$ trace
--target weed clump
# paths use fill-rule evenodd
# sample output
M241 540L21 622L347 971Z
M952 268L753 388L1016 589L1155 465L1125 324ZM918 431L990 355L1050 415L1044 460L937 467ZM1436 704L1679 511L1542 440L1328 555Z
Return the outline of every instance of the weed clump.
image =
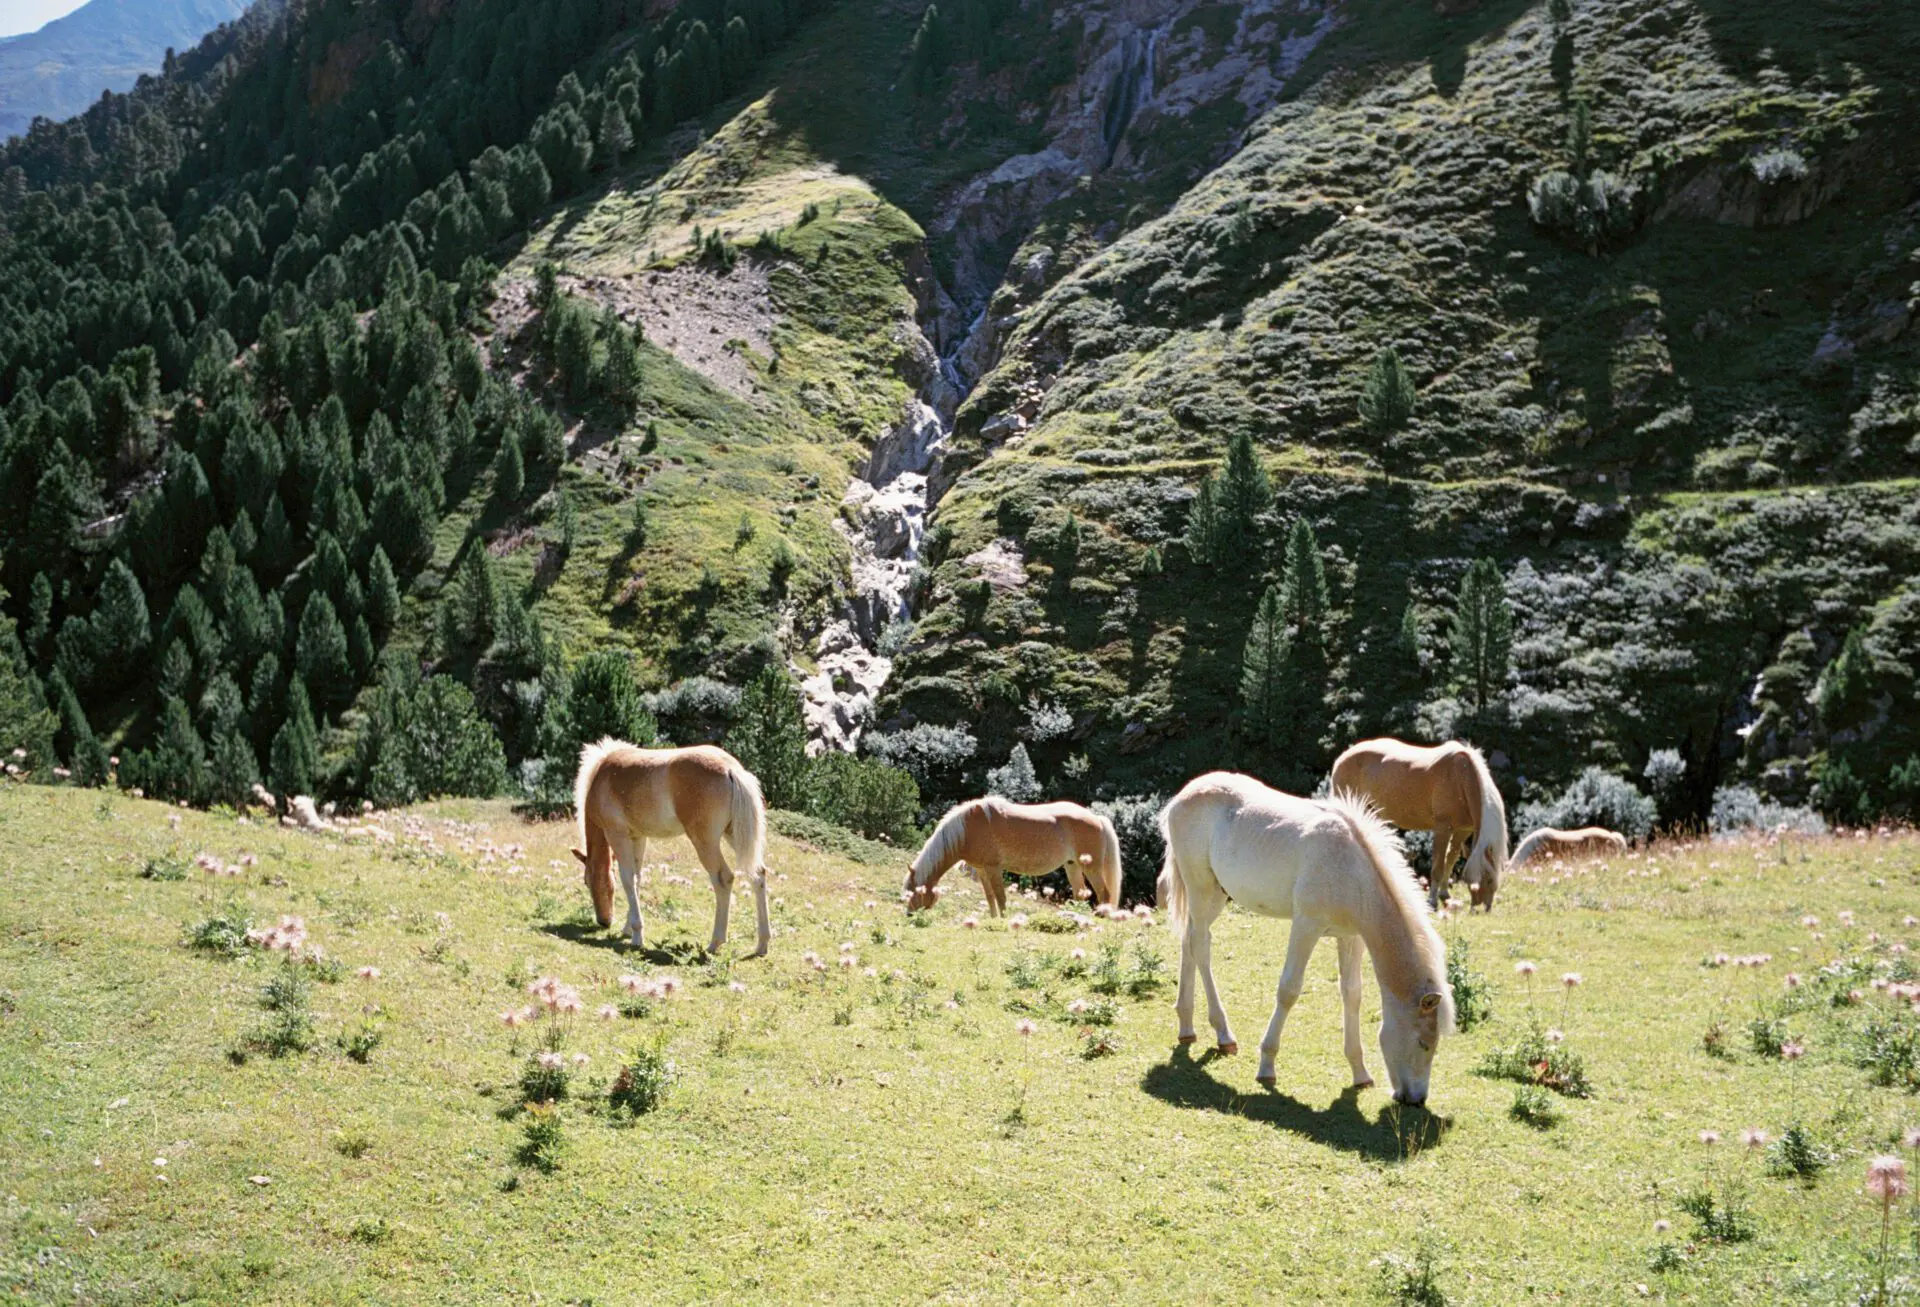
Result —
M1447 954L1447 973L1454 1000L1457 1031L1464 1033L1488 1020L1492 1012L1492 987L1485 974L1471 969L1468 942L1458 939L1449 948Z
M1497 1046L1489 1050L1476 1072L1484 1076L1540 1086L1570 1098L1591 1098L1594 1092L1581 1057L1560 1042L1555 1042L1535 1018L1526 1033L1510 1045Z
M192 950L213 956L231 958L239 956L247 947L251 921L234 903L229 903L221 911L198 922L187 925L183 930L183 944Z
M665 1056L664 1047L657 1041L653 1046L638 1048L621 1067L608 1093L609 1106L617 1113L633 1118L652 1112L664 1103L679 1075L673 1062Z
M551 1103L539 1103L529 1107L522 1123L522 1141L516 1152L517 1160L549 1175L557 1170L566 1147L562 1121L558 1107Z
M1509 1114L1513 1119L1539 1130L1549 1129L1559 1121L1560 1113L1548 1091L1540 1085L1525 1085L1516 1090Z

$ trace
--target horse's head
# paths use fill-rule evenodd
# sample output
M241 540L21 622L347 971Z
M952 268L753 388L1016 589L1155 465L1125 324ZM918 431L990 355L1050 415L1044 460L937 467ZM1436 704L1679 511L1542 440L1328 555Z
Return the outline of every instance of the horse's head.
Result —
M1405 997L1383 990L1383 1019L1380 1031L1380 1046L1393 1087L1394 1101L1413 1106L1423 1105L1427 1098L1433 1059L1440 1037L1453 1032L1454 1012L1450 993L1444 987L1444 982L1423 982L1416 997Z
M1481 908L1490 913L1498 887L1497 877L1484 873L1479 880L1469 880L1469 893L1472 908Z
M603 841L589 841L593 846L592 855L577 848L570 850L583 866L585 882L592 900L597 922L603 929L611 924L613 908L613 881L611 869L612 859L611 847Z
M923 885L916 885L917 872L911 864L907 869L904 888L906 909L909 913L931 909L936 905L939 895L936 876Z

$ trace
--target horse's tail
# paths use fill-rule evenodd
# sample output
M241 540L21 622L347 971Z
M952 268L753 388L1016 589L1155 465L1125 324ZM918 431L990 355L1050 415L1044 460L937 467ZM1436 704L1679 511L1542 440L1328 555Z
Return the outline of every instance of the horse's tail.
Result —
M1101 859L1105 869L1106 884L1104 901L1109 908L1118 907L1123 876L1122 858L1116 830L1112 820L1103 816L1100 823L1101 835Z
M763 796L757 778L736 760L732 760L727 772L730 788L729 811L729 835L742 871L756 880L765 880L765 860L766 818Z
M1475 841L1467 856L1467 865L1470 870L1477 864L1492 888L1497 889L1509 863L1505 805L1482 753L1470 746L1463 746L1475 770L1480 790L1480 819Z
M1159 814L1157 820L1165 850L1162 868L1156 880L1156 904L1166 914L1176 937L1184 932L1188 913L1188 894L1177 853L1171 819L1175 805L1181 800L1177 795Z
M593 781L601 764L610 753L617 749L632 746L611 737L604 737L600 740L582 748L574 785L574 803L581 850L589 856L594 852L596 840L604 840L597 823L590 820L588 813L588 798Z

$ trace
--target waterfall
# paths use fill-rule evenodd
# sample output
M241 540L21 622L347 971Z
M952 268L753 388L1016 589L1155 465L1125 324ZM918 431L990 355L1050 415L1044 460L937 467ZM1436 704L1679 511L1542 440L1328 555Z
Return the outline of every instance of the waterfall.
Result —
M875 443L863 475L850 480L836 525L848 541L851 555L851 590L840 613L826 623L815 640L815 671L801 678L803 705L812 744L819 749L854 750L892 669L892 659L879 650L888 627L911 620L910 590L921 555L931 504L929 486L951 431L953 415L965 389L950 357L941 358L928 383L907 404L901 420Z

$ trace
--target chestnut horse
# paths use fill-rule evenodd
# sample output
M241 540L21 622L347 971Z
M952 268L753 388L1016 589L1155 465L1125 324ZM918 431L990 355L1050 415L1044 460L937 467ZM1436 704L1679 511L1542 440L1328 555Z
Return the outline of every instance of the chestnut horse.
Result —
M1518 845L1508 863L1508 867L1517 867L1536 855L1554 859L1562 859L1602 857L1625 852L1628 842L1622 834L1600 827L1587 827L1569 831L1544 826L1528 834Z
M1331 774L1331 789L1349 791L1371 801L1380 817L1397 827L1433 831L1432 869L1429 881L1429 901L1437 906L1444 897L1457 859L1463 858L1473 905L1490 911L1508 860L1508 838L1504 802L1479 751L1455 740L1426 748L1386 737L1359 742L1338 756Z
M1383 1001L1379 1044L1398 1102L1419 1106L1426 1100L1437 1041L1454 1029L1454 1007L1444 948L1396 837L1361 797L1337 789L1327 800L1310 800L1279 792L1246 775L1216 772L1189 781L1160 815L1167 851L1157 890L1182 947L1176 1011L1180 1043L1193 1042L1193 986L1196 970L1205 987L1209 1015L1222 1055L1238 1051L1211 973L1210 928L1230 900L1257 914L1291 919L1292 924L1274 1012L1260 1046L1259 1083L1275 1085L1275 1056L1285 1021L1303 989L1309 957L1323 935L1336 938L1346 1055L1356 1088L1371 1085L1360 1038L1362 948L1371 958Z
M717 898L709 952L719 952L727 934L734 874L723 855L721 841L724 836L753 886L757 918L757 947L750 956L763 957L769 949L770 927L764 863L766 816L759 782L739 761L717 747L643 749L609 738L583 748L575 785L575 803L583 848L572 850L583 865L598 924L609 926L613 910L611 863L617 857L629 909L625 929L634 948L642 945L643 923L635 890L648 839L686 835L707 872Z
M1017 804L995 795L958 804L944 815L909 867L906 882L909 912L931 907L936 900L935 885L954 864L964 861L977 872L992 915L1003 914L1006 904L1004 875L1041 876L1064 867L1076 897L1087 896L1089 881L1097 899L1110 907L1118 905L1121 880L1121 857L1115 828L1107 818L1075 803Z

